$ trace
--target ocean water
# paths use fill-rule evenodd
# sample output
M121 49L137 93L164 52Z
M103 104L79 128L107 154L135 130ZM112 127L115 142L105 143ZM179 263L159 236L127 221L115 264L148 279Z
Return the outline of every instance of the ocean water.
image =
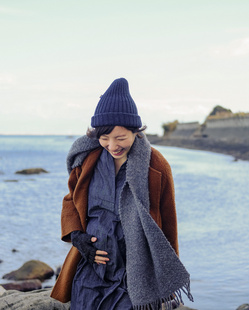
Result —
M171 165L175 183L176 199L178 219L180 258L191 275L191 288L195 303L190 302L183 294L185 305L200 310L221 309L234 310L243 303L249 303L249 191L248 187L249 169L249 162L241 161L234 162L232 157L215 153L169 147L155 146L167 159ZM68 193L67 184L68 177L65 161L68 150L76 137L56 136L0 136L0 261L0 284L6 282L1 276L17 268L30 259L38 259L45 262L55 269L62 264L70 246L60 241L60 222L61 202L64 195ZM47 170L49 174L31 175L27 176L14 174L18 170L32 167L41 167ZM48 280L44 285L53 285L55 279ZM16 248L16 252L11 251Z

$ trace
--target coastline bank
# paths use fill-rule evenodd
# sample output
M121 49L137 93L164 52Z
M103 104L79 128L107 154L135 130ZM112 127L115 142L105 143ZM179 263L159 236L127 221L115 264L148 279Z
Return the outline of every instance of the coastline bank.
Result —
M233 156L235 160L244 160L249 161L249 145L242 143L227 141L199 138L184 138L178 137L180 138L173 137L171 138L167 137L163 137L152 135L146 135L151 144L176 147L190 149L200 150L207 151L229 155Z
M249 115L239 116L234 115L222 118L208 117L204 124L199 124L198 122L184 123L173 122L174 126L163 135L165 136L150 135L148 134L147 136L151 144L184 148L208 151L230 155L236 159L249 160Z

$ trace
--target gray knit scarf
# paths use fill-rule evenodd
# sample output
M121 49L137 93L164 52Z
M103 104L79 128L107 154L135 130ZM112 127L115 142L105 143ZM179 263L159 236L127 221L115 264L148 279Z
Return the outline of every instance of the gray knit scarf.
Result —
M126 175L126 181L121 192L119 208L120 219L123 229L126 242L126 250L127 262L126 266L127 274L127 283L128 293L132 303L134 310L161 310L162 303L165 303L166 309L172 309L172 300L178 305L182 302L181 290L185 293L192 302L193 298L190 292L190 277L188 273L163 233L151 216L149 212L150 207L148 186L148 177L151 153L151 147L145 135L142 139L136 137L133 145L128 155ZM99 142L85 136L76 140L69 152L67 160L69 174L73 168L81 165L86 156L94 149L99 147Z

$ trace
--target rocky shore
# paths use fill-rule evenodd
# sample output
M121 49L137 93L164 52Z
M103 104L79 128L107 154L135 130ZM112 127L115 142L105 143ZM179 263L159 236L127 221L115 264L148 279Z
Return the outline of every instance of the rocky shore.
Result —
M39 310L70 310L70 302L64 304L50 297L52 288L41 288L42 281L53 276L55 272L50 266L40 261L36 261L32 260L27 262L18 269L11 272L3 276L3 278L12 282L0 285L0 310L30 310L34 309ZM249 310L249 304L244 304L233 310ZM176 309L183 310L197 310L197 309L186 307L182 305Z
M50 309L59 310L70 310L70 303L64 304L50 297L51 289L39 289L41 290L36 290L29 292L25 292L27 293L16 291L17 290L2 291L2 295L0 297L0 309L3 310L30 310L34 309L39 310L52 310Z
M52 310L50 309L59 310L70 310L70 302L65 304L58 301L50 297L51 292L51 288L47 289L42 289L24 293L19 291L11 290L10 291L2 290L0 285L0 310L30 310L34 309L39 310ZM244 304L233 310L249 310L249 304ZM198 310L194 308L190 308L182 305L176 309L180 310Z
M0 284L5 290L16 290L24 292L40 289L42 288L42 282L53 277L56 272L47 264L41 261L37 260L30 260L25 263L18 269L4 275L3 275L2 279L6 280L6 283Z

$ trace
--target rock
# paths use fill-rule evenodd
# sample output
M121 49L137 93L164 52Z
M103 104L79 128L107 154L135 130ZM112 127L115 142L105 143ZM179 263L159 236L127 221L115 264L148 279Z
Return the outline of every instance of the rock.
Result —
M57 310L70 310L70 303L64 304L50 297L51 289L42 289L30 292L25 292L27 293L16 291L8 291L4 292L2 296L0 296L0 309L3 310L15 309L16 310L52 310L50 309Z
M13 253L19 252L17 249L13 248L12 250L12 254Z
M34 174L47 173L49 172L41 168L30 168L28 169L21 170L14 172L17 174L22 174L27 175Z
M6 290L0 285L0 297L4 294Z
M40 280L39 279L35 279L33 280L29 280L10 282L12 283L1 284L4 289L7 290L16 290L24 292L30 291L37 290L42 288L42 284Z
M11 182L14 183L19 181L15 179L14 179L6 179L8 180L4 180L4 182Z
M3 263L3 260L0 259L0 263Z
M38 279L41 281L51 278L54 274L54 272L52 268L46 264L40 261L36 260L32 260L27 262L21 267L17 270L11 272L3 276L3 279L19 281L17 280L23 280Z
M235 310L249 310L249 304L244 304L240 306Z

